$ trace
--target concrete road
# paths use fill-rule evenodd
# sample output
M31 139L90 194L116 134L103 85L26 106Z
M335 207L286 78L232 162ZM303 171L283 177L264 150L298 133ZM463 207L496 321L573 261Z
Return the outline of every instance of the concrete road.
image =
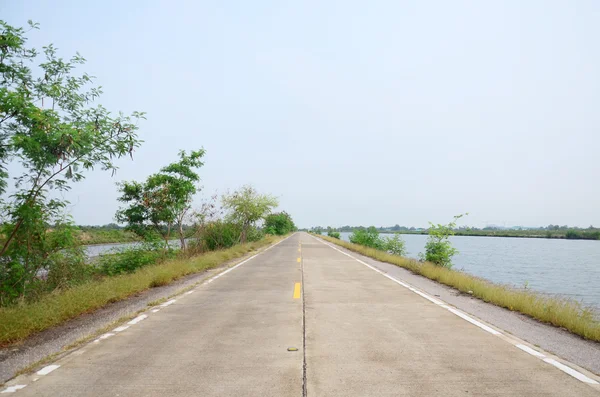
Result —
M18 379L27 385L16 394L26 396L390 396L599 396L598 390L455 315L307 234L299 233L207 284L166 304L157 312L150 311L124 329L117 329L102 340L91 343L56 363L60 368L48 367L40 374Z

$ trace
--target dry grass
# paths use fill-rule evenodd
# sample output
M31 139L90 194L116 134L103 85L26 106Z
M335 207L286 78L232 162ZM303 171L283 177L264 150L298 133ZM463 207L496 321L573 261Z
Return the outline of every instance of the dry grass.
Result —
M365 247L325 236L320 236L322 239L369 257L405 268L416 274L420 275L454 288L465 293L472 291L472 296L504 308L522 313L540 321L562 328L590 340L600 341L600 323L591 308L582 306L579 302L568 299L563 299L546 296L529 290L518 290L508 286L500 285L470 275L463 272L449 269L432 264L389 254L385 252Z
M273 243L282 238L276 237L268 237L260 241L232 247L228 249L216 251L185 259L172 260L159 264L147 266L139 269L134 273L105 278L98 281L92 281L45 297L39 301L12 307L0 308L0 346L4 346L18 342L37 332L44 330L85 313L91 312L110 303L122 300L139 292L153 287L165 285L181 277L216 267L229 260L241 257L246 254L259 248Z

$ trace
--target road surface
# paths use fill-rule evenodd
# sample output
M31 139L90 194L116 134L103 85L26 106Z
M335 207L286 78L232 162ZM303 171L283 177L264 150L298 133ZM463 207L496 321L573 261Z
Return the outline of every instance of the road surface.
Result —
M587 384L458 316L439 304L430 301L308 234L298 233L188 294L183 295L107 334L97 342L92 342L34 375L27 377L23 389L13 382L7 384L20 396L304 396L599 396L598 388Z

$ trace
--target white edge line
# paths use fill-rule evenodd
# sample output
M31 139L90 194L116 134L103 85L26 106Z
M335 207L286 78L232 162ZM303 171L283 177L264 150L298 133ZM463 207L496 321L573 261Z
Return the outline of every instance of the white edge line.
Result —
M596 385L600 384L596 381L573 369L551 358L544 358L543 361L554 366L559 369L577 379L585 383Z
M270 246L264 250L250 257L236 265L213 277L203 284L207 284L213 281L238 267L272 248L296 234L295 233ZM148 317L146 314L142 314L127 323L128 325L118 327L113 330L115 332L121 332L127 329L130 325L134 325ZM48 365L36 373L39 375L47 375L61 366L59 365ZM13 393L28 386L26 385L12 385L0 392L0 394L9 393ZM100 342L100 340L108 338L115 335L114 333L105 333L93 342ZM159 306L165 307L171 304L175 303L176 299L173 299ZM155 313L161 309L153 309L152 312ZM194 292L192 289L185 294L190 294Z
M45 367L38 371L37 372L38 375L46 375L59 368L61 366L59 365L49 365Z
M18 390L22 389L27 386L25 385L14 385L8 387L0 393L2 394L7 393L13 393L17 391Z
M476 320L459 310L452 307L441 301L430 296L403 282L398 280L361 260L316 237L310 236L335 250L353 259L379 273L400 285L405 287L426 299L486 331L494 335L499 336L504 334ZM568 374L582 382L594 385L598 385L599 383L580 372L551 358L548 358L543 354L522 344L512 344L518 348L536 357Z
M129 325L134 325L147 318L148 316L145 314L141 314L132 320L127 323Z
M163 308L175 303L178 300L176 299L172 299L160 305L160 307L162 307Z
M469 322L490 333L494 335L502 335L501 333L486 325L474 319L460 311L451 307L448 307L447 310L460 317Z
M121 332L129 328L130 327L126 325L124 326L120 326L114 329L113 332Z
M516 344L515 346L520 349L534 356L542 359L547 357L545 355L525 345L521 344Z

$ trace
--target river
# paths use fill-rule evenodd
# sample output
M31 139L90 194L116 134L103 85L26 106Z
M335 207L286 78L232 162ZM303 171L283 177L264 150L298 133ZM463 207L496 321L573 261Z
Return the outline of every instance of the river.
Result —
M507 284L521 288L526 285L534 291L571 298L600 310L600 241L524 238L483 237L467 236L453 236L450 241L460 252L453 258L454 268L489 280L496 283ZM423 251L427 239L427 235L400 235L406 243L407 257L416 258ZM342 239L348 241L350 233L341 233ZM392 236L383 233L379 236Z
M141 246L142 243L138 242L132 242L130 243L121 243L101 244L89 245L85 246L85 252L89 259L100 255L113 253L121 251L138 246ZM181 245L179 240L170 240L169 245L173 248L178 249ZM190 241L190 239L186 239L186 241Z

